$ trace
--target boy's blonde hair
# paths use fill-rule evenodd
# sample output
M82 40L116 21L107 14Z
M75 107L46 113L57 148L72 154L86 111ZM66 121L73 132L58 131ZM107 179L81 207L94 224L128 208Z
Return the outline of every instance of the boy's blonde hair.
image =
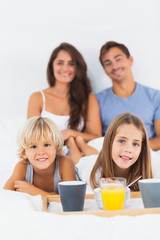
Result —
M17 135L18 155L21 160L23 160L23 155L25 154L25 150L29 145L34 144L41 138L53 143L54 143L57 152L57 156L61 151L64 143L63 138L61 133L58 129L55 123L51 120L47 118L43 118L38 116L39 117L33 117L28 119L22 126L19 131Z
M140 118L136 116L129 113L123 113L119 115L110 123L105 135L102 149L99 154L91 173L90 177L90 181L92 188L95 188L99 186L98 178L97 180L96 177L96 173L98 169L100 169L102 178L109 177L115 177L114 169L114 165L111 152L112 152L112 147L114 139L120 126L127 124L129 125L133 125L141 132L142 136L142 145L140 154L137 160L131 167L131 175L129 183L133 181L141 175L142 175L142 178L151 178L153 177L152 173L151 162L150 149L148 137L146 129L143 123ZM134 186L138 183L136 183L132 185Z

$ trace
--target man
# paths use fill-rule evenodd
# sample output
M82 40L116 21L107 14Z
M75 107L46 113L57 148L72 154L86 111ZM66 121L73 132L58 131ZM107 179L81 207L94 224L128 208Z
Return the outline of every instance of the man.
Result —
M151 149L155 151L160 150L160 91L151 88L140 84L135 82L133 76L131 67L133 63L133 58L130 54L129 51L125 45L115 42L111 41L103 45L100 52L100 61L106 73L112 80L113 87L107 89L101 92L96 95L100 105L101 118L103 135L104 135L111 121L119 114L125 112L129 112L138 116L142 119L146 127L150 141Z

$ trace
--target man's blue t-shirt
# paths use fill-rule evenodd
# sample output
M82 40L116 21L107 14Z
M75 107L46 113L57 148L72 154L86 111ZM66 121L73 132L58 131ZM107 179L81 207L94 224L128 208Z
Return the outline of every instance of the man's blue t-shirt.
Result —
M96 96L100 106L100 110L102 126L102 134L105 135L105 133L109 125L114 118L118 115L122 113L128 112L132 114L136 115L141 118L145 125L149 138L150 139L156 136L155 130L154 127L154 120L160 119L160 91L137 83L136 88L134 92L130 97L126 98L117 97L114 93L112 87L105 90L96 94Z

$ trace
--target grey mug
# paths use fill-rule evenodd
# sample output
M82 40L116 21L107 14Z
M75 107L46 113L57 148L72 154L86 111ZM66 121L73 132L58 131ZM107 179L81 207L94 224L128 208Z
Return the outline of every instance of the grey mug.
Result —
M65 181L58 183L58 188L62 205L63 211L83 211L85 197L86 189L86 182L82 181Z
M139 180L138 183L140 190L143 202L145 208L151 208L160 207L160 179L141 179L143 180Z

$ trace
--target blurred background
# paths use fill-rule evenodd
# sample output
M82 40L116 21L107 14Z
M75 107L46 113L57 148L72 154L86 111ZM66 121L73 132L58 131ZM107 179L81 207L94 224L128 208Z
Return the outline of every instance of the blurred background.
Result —
M63 0L59 1L51 0L29 0L25 1L19 0L0 0L0 112L1 118L6 117L22 115L26 117L28 99L32 92L41 90L48 87L46 76L46 68L51 53L54 48L62 42L67 42L73 44L82 54L88 66L88 74L92 82L93 93L96 93L111 85L111 81L107 78L99 61L99 52L102 45L107 41L113 40L123 43L129 48L130 52L134 59L133 70L134 77L136 81L160 90L160 73L159 69L160 61L160 18L159 16L160 0L98 0L83 0L79 1L73 0Z

